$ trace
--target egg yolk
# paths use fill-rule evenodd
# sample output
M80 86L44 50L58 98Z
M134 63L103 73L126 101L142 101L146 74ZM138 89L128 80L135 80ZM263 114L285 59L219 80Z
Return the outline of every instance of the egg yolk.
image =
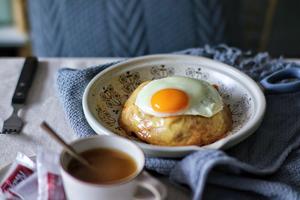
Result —
M152 96L151 101L151 105L153 110L157 112L164 113L172 113L177 112L187 107L188 103L188 96L184 91L177 89L167 88L169 89L163 89L157 92Z

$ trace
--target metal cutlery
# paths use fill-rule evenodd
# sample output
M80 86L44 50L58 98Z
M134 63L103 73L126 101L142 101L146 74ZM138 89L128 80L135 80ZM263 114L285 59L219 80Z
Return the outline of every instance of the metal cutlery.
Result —
M18 116L18 112L23 106L24 105L35 74L38 65L38 61L36 57L27 57L25 60L19 79L13 96L12 101L13 112L10 117L6 120L4 121L2 131L1 133L4 134L20 133L22 129L23 125L23 120Z

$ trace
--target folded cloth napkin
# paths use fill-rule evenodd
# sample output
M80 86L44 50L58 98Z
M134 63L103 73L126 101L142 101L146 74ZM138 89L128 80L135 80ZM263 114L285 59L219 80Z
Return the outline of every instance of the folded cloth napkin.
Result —
M150 158L146 158L146 168L168 176L175 182L189 186L193 192L193 199L291 199L300 199L300 173L298 172L300 168L300 152L298 148L300 144L300 92L285 94L267 95L267 107L266 114L261 126L254 134L244 141L225 151L204 149L191 154L180 160L172 159ZM85 88L89 81L98 73L113 64L109 64L88 68L83 70L65 69L59 70L57 80L57 89L67 117L71 126L79 137L85 137L94 133L85 120L81 105L82 95ZM236 48L229 47L225 45L220 45L215 47L208 46L176 52L178 54L187 54L208 57L231 65L241 70L250 76L255 80L259 80L269 74L277 70L293 66L300 67L293 63L287 63L281 58L273 59L266 53L253 54L250 52L243 52Z

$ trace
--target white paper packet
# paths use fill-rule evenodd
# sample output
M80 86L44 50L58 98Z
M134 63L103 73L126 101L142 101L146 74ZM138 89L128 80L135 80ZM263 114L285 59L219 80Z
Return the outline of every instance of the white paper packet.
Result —
M2 197L0 198L7 198L9 197L12 198L17 196L10 192L10 189L16 186L23 181L33 174L35 170L35 163L28 157L24 154L20 152L19 151L15 160L11 165L9 168L0 184L0 193L2 193Z
M36 200L38 197L38 179L37 172L35 172L35 173L31 175L26 179L21 182L10 190L13 194L15 194L23 200Z
M40 148L38 148L37 161L38 186L38 200L47 200L51 199L60 200L64 200L66 199L64 190L61 175L60 177L59 162L59 154Z

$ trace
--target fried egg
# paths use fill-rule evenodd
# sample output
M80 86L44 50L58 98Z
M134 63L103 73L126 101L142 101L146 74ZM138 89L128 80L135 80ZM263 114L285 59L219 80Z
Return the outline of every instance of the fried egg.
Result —
M138 94L135 103L135 105L145 113L151 115L158 117L165 117L183 115L199 115L205 117L211 117L223 109L223 102L221 97L217 90L210 84L205 81L186 77L176 76L172 76L174 77L169 77L151 81L145 86L142 89Z

